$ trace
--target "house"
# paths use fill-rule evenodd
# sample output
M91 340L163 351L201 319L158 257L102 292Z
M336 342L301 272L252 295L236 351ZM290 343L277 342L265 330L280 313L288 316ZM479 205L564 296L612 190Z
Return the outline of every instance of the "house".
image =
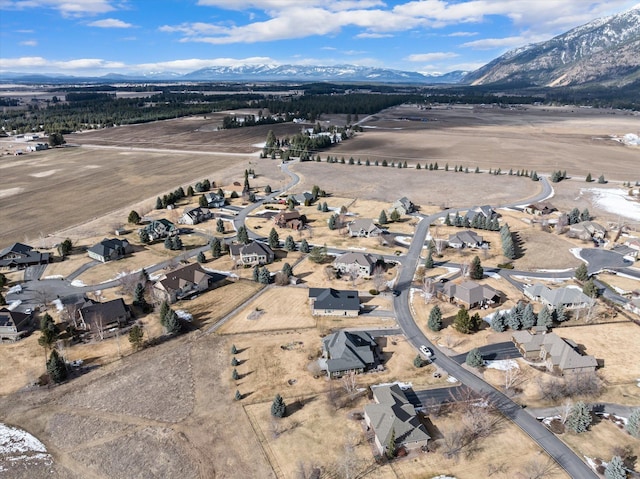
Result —
M513 332L512 337L513 342L520 351L525 359L543 361L547 370L558 374L575 373L590 371L595 371L597 365L597 361L593 356L583 355L579 352L576 344L570 340L562 338L554 333L542 333L538 331L523 330Z
M130 309L127 307L122 298L118 298L113 300L102 303L89 300L76 310L78 328L95 333L100 333L105 330L112 327L121 327L126 324L131 317Z
M31 330L31 321L32 315L24 313L13 311L4 307L0 309L0 341L10 340L12 341L16 341Z
M624 258L630 261L634 261L638 258L639 250L631 247L625 244L621 245L619 244L612 247L612 251L622 255Z
M301 230L304 226L306 219L304 215L301 215L299 211L295 210L283 210L273 217L274 224L279 227L292 229L297 230Z
M463 230L449 236L448 243L450 247L458 249L467 248L481 248L486 245L484 242L483 237L479 235L473 231L469 230Z
M368 333L364 331L338 331L327 336L322 340L323 357L323 361L326 365L327 374L331 378L339 377L348 372L362 373L375 367L379 362L378 346L373 337Z
M351 222L347 225L348 230L351 237L376 237L383 233L383 230L376 225L372 219L358 219Z
M467 281L460 284L451 282L445 283L437 294L446 301L452 302L466 307L467 309L487 307L500 304L504 301L505 297L503 293L487 285L482 285L472 281Z
M635 314L640 316L640 297L634 299L632 299L626 303L624 307L629 311Z
M206 201L209 208L221 208L225 206L226 202L224 196L221 196L216 193L210 192L204 193L204 196Z
M154 241L158 239L164 238L168 236L172 236L178 233L178 230L172 222L166 219L161 219L157 220L153 220L142 229L147 231L150 241Z
M524 208L524 212L528 214L539 216L547 215L558 210L551 203L547 202L540 202L538 203L528 205Z
M313 315L330 316L348 316L353 317L358 316L360 309L360 305L358 291L342 290L338 290L331 288L309 288L309 297L312 304L311 307Z
M194 294L205 291L224 280L226 276L219 274L205 271L199 263L193 263L174 270L164 275L156 281L153 287L155 293L159 299L172 303Z
M416 449L426 447L430 437L416 412L414 407L408 400L405 394L397 384L371 387L375 404L368 404L364 406L364 417L367 427L373 429L375 436L374 441L380 455L385 455L386 451L393 436L396 448Z
M88 249L88 256L104 263L108 261L117 260L132 252L133 248L126 239L105 239Z
M344 274L349 274L354 271L358 277L370 277L373 273L377 260L370 254L359 252L347 252L337 257L333 263L334 268Z
M554 310L561 306L567 309L573 309L586 307L591 303L591 299L587 296L578 288L567 287L551 289L539 283L530 286L526 286L523 291L526 296L535 301L546 305Z
M23 269L29 266L49 264L51 261L51 257L49 253L43 253L33 250L33 247L22 243L14 243L14 244L0 251L0 269Z
M624 242L624 245L629 247L638 251L640 251L640 240L636 238L632 238Z
M183 214L178 221L179 224L195 225L205 221L209 219L213 216L211 212L208 208L198 207L188 207L184 209Z
M229 250L231 259L242 265L248 266L270 264L274 259L274 252L267 244L254 241L248 244L233 244L229 245Z
M568 235L574 237L585 240L593 239L604 239L606 235L606 229L598 223L591 221L581 221L583 222L576 223L569 226L569 230Z
M314 200L314 195L310 192L306 191L306 192L294 194L290 194L287 199L291 199L298 205L302 205L307 206L311 204Z
M388 211L392 212L396 210L402 215L406 215L416 211L415 205L406 197L402 197L394 202L390 210Z
M487 205L480 206L473 206L466 212L465 217L471 222L475 216L479 215L485 219L485 220L489 219L490 220L497 216L497 214L491 206Z

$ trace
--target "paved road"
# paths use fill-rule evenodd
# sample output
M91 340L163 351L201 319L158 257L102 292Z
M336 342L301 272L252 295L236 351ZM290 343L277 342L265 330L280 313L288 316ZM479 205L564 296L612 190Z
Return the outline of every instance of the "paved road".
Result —
M521 358L522 356L520 352L514 344L513 342L503 342L501 343L491 344L478 348L484 360L503 360L508 359ZM466 353L450 357L459 364L465 363L467 353Z
M404 391L407 398L415 408L427 407L430 405L439 404L464 400L470 397L477 397L470 389L463 385L455 386L418 390L409 389Z
M603 270L603 269L616 268L625 268L630 266L633 264L631 261L624 259L623 255L615 252L598 248L585 248L580 251L581 258L588 262L588 274L594 274Z

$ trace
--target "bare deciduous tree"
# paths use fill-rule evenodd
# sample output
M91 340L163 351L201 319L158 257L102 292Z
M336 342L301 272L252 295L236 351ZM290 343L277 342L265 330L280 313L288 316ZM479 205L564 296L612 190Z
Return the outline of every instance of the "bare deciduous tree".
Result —
M524 479L543 479L550 478L556 475L558 471L558 465L550 458L543 460L540 458L533 458L524 465L523 469L518 475Z
M487 464L487 476L490 477L498 473L505 474L508 470L508 465L505 463L500 463L496 464L492 463L488 463L490 464Z
M462 263L460 263L460 273L463 278L468 276L470 268L470 263L468 259L464 259Z
M435 284L432 278L425 277L423 281L423 287L422 287L425 304L430 304L433 300L435 296Z
M117 280L120 287L121 292L124 294L133 295L136 286L139 281L139 274L128 270L123 270L120 274Z
M354 371L349 371L343 375L341 379L344 390L349 394L353 393L357 388L357 373Z
M385 291L387 288L387 282L385 278L385 272L383 266L378 265L374 268L372 277L374 286L375 286L376 290L381 291Z
M517 367L513 367L508 369L504 371L505 386L505 390L507 393L512 392L513 389L521 384L524 380L523 374L521 369Z
M565 424L573 407L573 402L570 400L566 400L561 407L560 413L561 419L562 424Z
M436 238L434 241L434 245L437 256L441 256L445 248L447 243L446 240Z

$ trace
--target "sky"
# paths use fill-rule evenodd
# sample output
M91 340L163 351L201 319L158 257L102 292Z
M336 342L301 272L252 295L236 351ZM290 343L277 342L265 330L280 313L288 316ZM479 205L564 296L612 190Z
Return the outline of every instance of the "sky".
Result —
M99 76L109 73L189 72L210 66L233 66L247 64L297 64L325 66L347 64L429 73L442 73L457 70L474 70L510 49L545 40L597 18L640 7L638 0L212 0L0 0L0 72L52 73Z

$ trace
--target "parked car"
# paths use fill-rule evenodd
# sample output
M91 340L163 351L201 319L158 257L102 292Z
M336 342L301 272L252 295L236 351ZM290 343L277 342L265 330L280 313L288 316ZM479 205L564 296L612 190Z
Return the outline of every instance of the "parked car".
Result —
M428 358L430 358L433 354L433 353L430 348L429 349L426 345L422 345L419 349L422 354Z

